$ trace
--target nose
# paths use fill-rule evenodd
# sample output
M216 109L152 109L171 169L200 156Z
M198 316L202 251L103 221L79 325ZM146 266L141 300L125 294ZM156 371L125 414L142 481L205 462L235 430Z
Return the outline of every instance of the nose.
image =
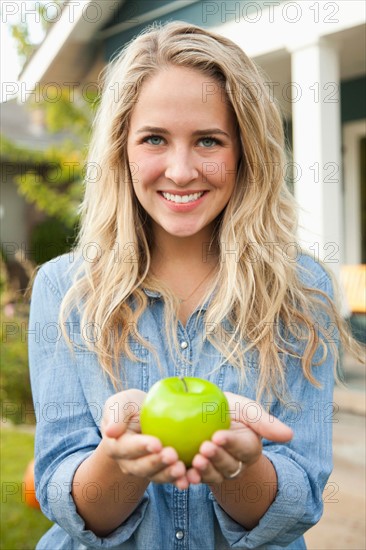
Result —
M185 148L177 148L174 150L170 151L167 160L165 175L166 178L172 181L177 185L183 186L188 184L198 178L199 172L195 164L193 151L192 152Z

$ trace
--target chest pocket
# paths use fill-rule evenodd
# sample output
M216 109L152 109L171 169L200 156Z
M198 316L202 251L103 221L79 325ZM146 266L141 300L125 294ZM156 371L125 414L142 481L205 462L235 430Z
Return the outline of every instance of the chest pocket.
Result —
M134 388L148 392L149 384L149 373L151 366L151 352L137 341L131 338L130 343L130 348L137 361L129 359L126 354L121 354L119 358L118 373L120 383L120 387L119 391ZM88 393L98 393L98 389L107 385L111 393L116 393L112 383L105 375L96 353L87 348L85 341L80 337L75 337L74 356L84 386L88 387ZM146 341L150 339L145 337Z

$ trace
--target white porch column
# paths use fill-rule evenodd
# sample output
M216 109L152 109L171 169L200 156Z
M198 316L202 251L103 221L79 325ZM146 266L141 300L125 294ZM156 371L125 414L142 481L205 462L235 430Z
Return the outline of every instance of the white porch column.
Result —
M295 167L295 196L300 205L299 228L299 241L315 258L323 261L338 275L343 256L342 174L341 159L341 128L339 68L337 51L324 41L317 40L310 44L300 45L292 48L291 61L293 89L292 111L293 129L293 147Z

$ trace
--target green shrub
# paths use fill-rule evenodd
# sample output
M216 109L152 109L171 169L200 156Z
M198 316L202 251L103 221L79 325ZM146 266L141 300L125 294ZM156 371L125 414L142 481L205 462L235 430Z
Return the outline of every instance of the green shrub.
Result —
M69 251L75 239L75 232L73 228L68 228L60 221L56 219L47 219L37 225L36 225L32 231L30 238L30 248L32 251L32 260L35 264L40 265L60 255Z
M26 423L31 424L35 424L35 418L31 392L28 364L27 341L26 342L27 328L28 324L25 318L15 317L10 319L2 321L0 330L1 338L1 364L0 387L0 393L2 404L2 417L16 424Z

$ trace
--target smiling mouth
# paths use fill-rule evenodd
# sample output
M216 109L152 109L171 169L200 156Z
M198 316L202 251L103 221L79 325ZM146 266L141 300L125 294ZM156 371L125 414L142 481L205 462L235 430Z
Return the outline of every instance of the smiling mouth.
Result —
M190 194L182 195L177 195L164 192L160 192L165 199L172 202L179 204L182 204L196 201L197 200L206 192L204 190L203 192L199 192Z

